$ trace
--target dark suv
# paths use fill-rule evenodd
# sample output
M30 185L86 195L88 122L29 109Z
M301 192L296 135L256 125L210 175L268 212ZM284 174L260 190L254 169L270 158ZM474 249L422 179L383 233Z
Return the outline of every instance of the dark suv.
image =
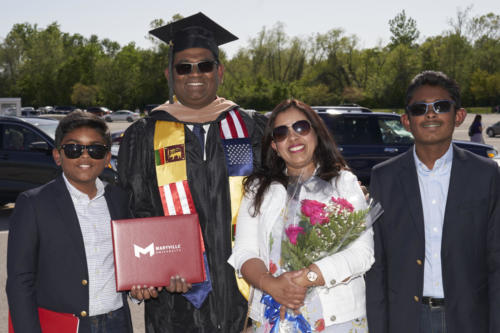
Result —
M21 118L4 116L0 116L0 205L10 202L14 202L18 194L24 191L48 182L56 176L61 170L55 163L52 157L52 150L55 145L54 140L55 134L55 130L58 124L58 120L39 118ZM117 172L110 168L106 168L101 175L100 178L108 182L115 183L117 180Z
M371 170L374 165L407 151L413 144L413 135L402 126L399 114L371 112L331 110L323 112L319 111L318 115L325 121L349 166L363 184L369 185ZM495 148L489 145L464 141L452 140L456 145L482 156L493 158L498 154ZM318 110L317 106L312 108Z

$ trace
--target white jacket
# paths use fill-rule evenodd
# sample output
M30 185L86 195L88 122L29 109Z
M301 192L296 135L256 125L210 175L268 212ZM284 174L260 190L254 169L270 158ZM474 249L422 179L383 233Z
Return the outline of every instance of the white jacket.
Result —
M373 232L370 228L348 247L344 250L315 262L321 271L325 281L325 286L317 287L323 310L323 315L326 326L351 320L365 315L365 285L363 275L374 263ZM242 201L239 211L237 223L235 243L232 254L228 261L236 270L241 277L240 269L247 260L254 258L260 258L268 267L269 263L269 237L275 223L281 221L281 214L286 202L287 195L285 187L278 183L272 183L264 197L259 215L255 217L251 216L253 197L245 196ZM331 181L334 189L334 196L347 199L357 210L367 208L366 202L355 175L348 171L341 171L340 175ZM260 303L262 293L259 289L255 288L253 298L250 302L250 318L264 323L264 305ZM342 283L347 277L351 277L347 282Z

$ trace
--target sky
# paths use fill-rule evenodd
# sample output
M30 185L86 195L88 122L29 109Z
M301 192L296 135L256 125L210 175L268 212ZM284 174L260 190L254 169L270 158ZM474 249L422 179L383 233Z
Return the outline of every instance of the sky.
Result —
M359 39L361 48L370 48L380 44L384 45L390 40L389 21L404 9L407 16L415 18L420 35L419 42L428 37L438 35L451 28L448 20L457 18L457 10L463 10L472 4L472 0L423 0L417 1L397 0L371 1L346 0L342 1L330 0L252 0L248 1L234 0L217 0L213 1L193 0L174 1L170 0L88 0L84 1L70 0L2 0L0 7L0 40L6 36L14 24L28 22L44 29L50 23L57 22L60 26L61 31L73 34L78 33L86 37L96 34L100 39L107 38L123 46L131 42L142 48L149 48L153 45L146 37L151 20L161 18L168 22L175 13L186 17L201 11L215 21L237 36L239 40L223 46L222 49L231 57L241 48L247 47L250 38L254 38L263 28L272 29L278 21L283 23L285 32L288 36L308 37L316 33L324 33L335 28L342 28L347 35L356 35ZM474 0L471 16L483 15L492 12L500 16L500 0Z

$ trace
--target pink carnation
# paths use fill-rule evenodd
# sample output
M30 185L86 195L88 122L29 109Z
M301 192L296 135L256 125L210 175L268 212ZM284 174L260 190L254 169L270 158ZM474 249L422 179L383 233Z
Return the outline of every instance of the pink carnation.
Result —
M332 202L333 202L337 204L341 207L341 211L343 209L349 210L347 211L352 212L354 211L354 207L353 206L350 202L343 198L337 198L333 197L331 198Z
M303 228L299 226L293 226L293 225L284 230L286 231L285 232L290 241L291 244L296 245L297 243L297 238L299 234L303 234L305 233Z
M304 199L302 201L301 212L307 217L309 217L311 225L314 225L318 223L323 224L327 223L328 219L324 210L326 206L324 203L319 202L315 200L310 200Z

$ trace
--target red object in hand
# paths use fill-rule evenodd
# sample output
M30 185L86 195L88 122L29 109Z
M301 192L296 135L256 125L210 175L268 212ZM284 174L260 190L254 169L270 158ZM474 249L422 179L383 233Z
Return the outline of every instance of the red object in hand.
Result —
M39 318L41 329L43 333L69 333L78 332L79 324L79 318L72 314L57 312L38 307ZM14 333L14 331L11 320L10 313L9 311L8 333Z
M169 285L171 276L179 275L189 283L197 283L205 281L205 275L201 239L201 232L197 213L188 215L166 216L119 220L111 220L114 254L117 291L130 290L133 285L161 287Z

